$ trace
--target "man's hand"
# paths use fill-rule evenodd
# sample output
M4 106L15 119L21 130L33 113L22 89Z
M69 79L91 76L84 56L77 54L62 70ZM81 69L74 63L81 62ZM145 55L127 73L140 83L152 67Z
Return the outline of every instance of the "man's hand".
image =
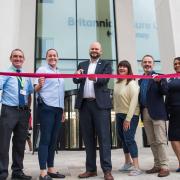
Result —
M152 76L155 82L160 82L162 80L159 78L157 78L158 74L152 74Z
M88 79L92 81L96 81L98 79L96 78L89 77Z
M45 82L45 77L41 77L38 79L38 83L40 87L44 87L43 86Z
M83 74L84 69L83 71L83 69L80 69L76 71L75 74Z
M65 113L63 111L62 116L61 122L64 123L65 121Z

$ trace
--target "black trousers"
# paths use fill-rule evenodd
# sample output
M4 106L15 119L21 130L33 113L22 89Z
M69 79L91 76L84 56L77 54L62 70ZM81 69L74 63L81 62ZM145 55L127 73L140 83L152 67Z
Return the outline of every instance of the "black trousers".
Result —
M1 111L0 122L0 147L1 145L0 152L0 179L2 178L6 178L8 175L9 155L9 151L10 141L12 133L13 133L12 142L12 166L11 166L13 173L15 173L19 171L22 171L23 167L23 163L25 146L28 130L28 123L30 116L30 112L27 110L21 110L14 107L9 106L5 105L2 105Z
M111 171L112 167L111 160L111 143L110 136L111 138L110 131L110 109L99 109L95 100L94 101L90 101L84 100L83 103L82 107L79 111L80 115L80 124L83 140L85 145L86 153L86 171L88 171L92 172L97 170L96 163L96 141L95 134L97 134L99 145L100 161L103 172L110 171Z

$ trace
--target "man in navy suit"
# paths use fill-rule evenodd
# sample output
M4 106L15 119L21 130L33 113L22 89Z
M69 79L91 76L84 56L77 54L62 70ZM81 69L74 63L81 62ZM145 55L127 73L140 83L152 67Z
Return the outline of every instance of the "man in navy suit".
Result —
M154 62L154 58L150 55L145 55L142 60L142 66L144 71L144 75L152 75L154 78L152 79L143 79L139 80L140 90L139 100L140 104L141 111L141 115L144 125L145 130L147 137L149 143L154 157L154 165L152 169L145 171L149 174L154 173L158 173L158 177L164 177L169 175L168 159L167 148L167 141L166 126L167 114L164 101L164 95L166 95L168 90L167 83L166 79L159 79L155 78L158 74L153 71Z
M73 81L76 84L80 84L75 106L78 110L79 108L80 126L81 130L83 139L85 145L86 153L86 172L79 174L78 178L86 178L90 177L97 176L96 157L96 141L95 134L97 135L98 139L100 154L100 159L101 167L104 173L104 180L112 180L114 179L111 173L112 166L111 161L111 143L110 136L111 138L110 131L110 113L112 106L110 96L110 92L107 86L109 79L105 78L74 78ZM110 62L106 61L100 59L102 52L101 44L99 42L95 42L90 45L89 54L91 59L80 63L76 72L78 74L111 74L112 70Z

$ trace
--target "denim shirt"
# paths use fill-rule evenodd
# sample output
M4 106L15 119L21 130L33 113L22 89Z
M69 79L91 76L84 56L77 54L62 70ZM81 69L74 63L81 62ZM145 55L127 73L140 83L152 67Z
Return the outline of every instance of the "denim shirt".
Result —
M147 92L149 81L149 79L143 79L140 86L140 104L145 107L147 106Z

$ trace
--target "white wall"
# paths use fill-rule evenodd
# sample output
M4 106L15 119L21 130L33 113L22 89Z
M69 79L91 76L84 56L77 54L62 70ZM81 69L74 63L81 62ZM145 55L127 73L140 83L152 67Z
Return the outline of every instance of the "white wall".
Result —
M1 2L0 11L0 20L1 24L0 33L0 71L4 70L10 65L9 56L12 50L16 48L20 48L24 51L26 59L24 67L26 68L24 69L30 72L33 72L34 62L34 50L35 28L35 8L36 0L6 0Z
M124 59L127 59L131 64L133 68L133 72L137 74L136 48L135 30L134 26L133 11L133 4L132 0L115 0L116 12L116 27L117 33L118 57L118 61L120 61Z
M174 40L175 56L180 56L180 0L169 0L170 4L171 18L172 22L173 36Z
M9 61L9 57L10 53L13 48L18 46L18 42L19 26L20 0L15 0L17 1L11 0L1 1L0 12L0 20L1 24L0 33L0 70L4 70L4 68L9 66L10 62Z
M180 32L179 34L180 28L180 1L178 0L155 0L156 10L157 22L159 38L160 51L160 55L162 62L162 68L164 73L170 73L174 72L173 69L173 58L177 56L180 56Z
M20 21L19 40L19 47L23 49L25 54L26 59L24 69L28 72L33 72L34 70L34 63L35 45L35 31L36 13L36 0L21 0L21 12Z

